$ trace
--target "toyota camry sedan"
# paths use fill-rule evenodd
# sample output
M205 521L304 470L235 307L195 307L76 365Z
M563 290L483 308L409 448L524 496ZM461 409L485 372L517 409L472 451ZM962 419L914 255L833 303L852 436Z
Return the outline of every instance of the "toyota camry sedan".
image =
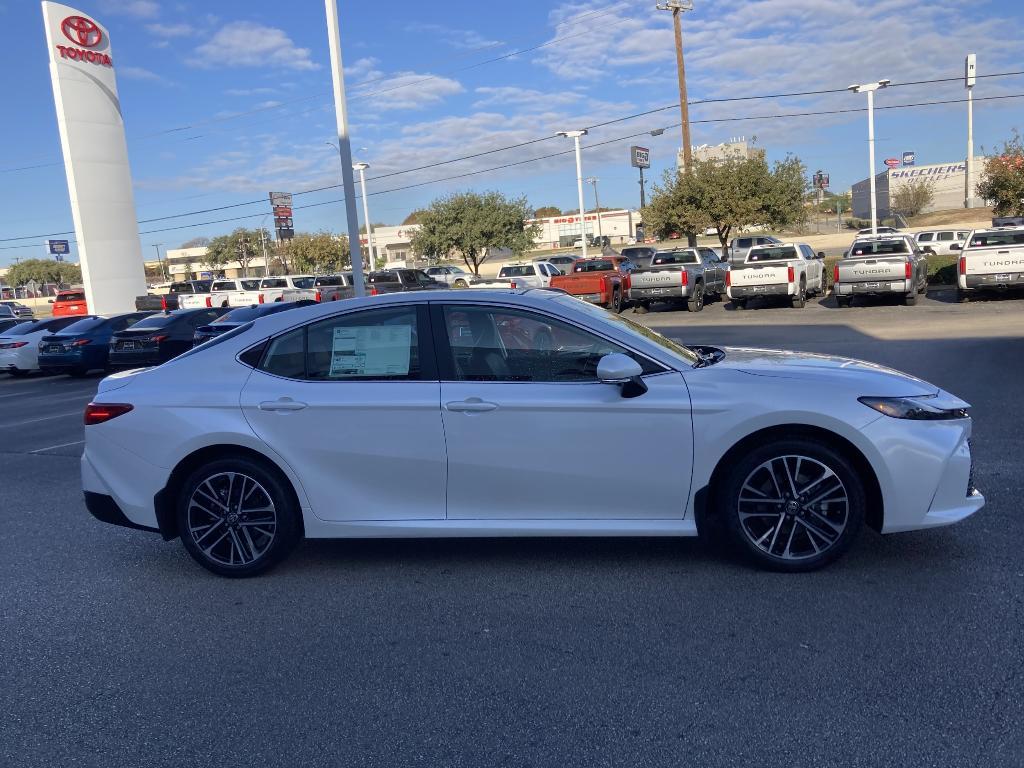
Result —
M865 524L884 534L950 525L981 509L985 499L973 486L968 403L922 380L869 363L821 355L749 349L683 346L629 320L560 293L542 290L507 292L461 290L396 294L300 308L248 322L155 369L129 371L105 378L87 411L82 474L87 508L98 519L179 539L194 560L217 574L239 577L259 574L282 560L301 538L560 536L695 536L703 529L726 531L740 552L763 568L803 572L827 565L848 550ZM634 463L628 478L608 476L608 450L633 438L645 444L645 462Z

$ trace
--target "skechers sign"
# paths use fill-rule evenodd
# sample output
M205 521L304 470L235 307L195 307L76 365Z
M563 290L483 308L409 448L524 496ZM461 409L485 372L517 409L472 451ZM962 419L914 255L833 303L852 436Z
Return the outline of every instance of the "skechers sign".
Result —
M63 35L77 47L62 45L55 45L56 50L60 53L61 58L81 61L106 66L112 66L112 61L109 54L93 50L104 45L106 37L100 27L92 20L84 16L73 15L65 18L61 23L60 28Z
M927 166L897 170L890 172L890 178L895 179L923 178L927 180L937 181L941 181L957 175L961 175L966 173L966 163L959 163L957 164Z

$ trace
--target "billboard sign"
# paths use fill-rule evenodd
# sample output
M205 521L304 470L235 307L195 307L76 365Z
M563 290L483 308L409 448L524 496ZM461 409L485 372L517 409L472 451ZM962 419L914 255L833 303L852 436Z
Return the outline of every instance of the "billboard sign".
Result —
M47 252L59 262L63 261L65 256L69 253L69 240L45 240Z
M976 54L969 54L965 60L965 86L968 88L972 88L976 83Z
M650 167L650 149L638 146L631 146L631 166L645 169Z
M889 168L895 168L899 166L901 161L897 158L888 158L884 160L884 164Z
M271 192L269 196L273 212L275 229L278 241L294 239L293 211L292 204L293 197L291 193L283 192Z
M292 207L292 194L284 192L271 192L269 196L271 205L273 207L277 207L281 206L289 208Z
M915 153L911 151L903 152L902 157L902 166L914 166L916 157Z

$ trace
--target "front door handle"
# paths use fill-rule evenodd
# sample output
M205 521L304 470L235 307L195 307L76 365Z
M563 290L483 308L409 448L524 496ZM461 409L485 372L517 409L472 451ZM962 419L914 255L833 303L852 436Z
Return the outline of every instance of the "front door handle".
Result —
M259 403L259 409L263 411L278 412L291 412L303 410L307 407L306 403L295 401L290 398L281 398L275 401L266 401Z
M460 412L475 413L492 411L498 408L498 404L483 401L478 398L470 398L466 400L450 402L445 405L446 409L451 412Z

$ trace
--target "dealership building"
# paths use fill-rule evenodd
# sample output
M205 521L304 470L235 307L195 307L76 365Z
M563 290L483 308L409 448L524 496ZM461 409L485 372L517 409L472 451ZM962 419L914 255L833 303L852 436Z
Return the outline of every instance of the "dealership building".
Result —
M528 220L526 224L537 224L540 228L540 232L535 240L534 248L538 250L571 247L585 232L592 240L600 235L609 238L613 245L628 243L636 236L636 228L641 222L640 212L627 209L618 209L585 214L582 218L577 214L569 214Z
M891 168L875 176L878 217L884 219L893 215L890 199L903 186L916 181L926 181L931 184L934 195L933 202L921 212L925 213L940 210L949 210L964 206L967 168L965 160L949 163ZM853 217L867 219L871 216L870 191L870 179L863 179L852 186L852 201ZM986 158L981 156L974 158L970 188L973 196L975 188L980 181Z

